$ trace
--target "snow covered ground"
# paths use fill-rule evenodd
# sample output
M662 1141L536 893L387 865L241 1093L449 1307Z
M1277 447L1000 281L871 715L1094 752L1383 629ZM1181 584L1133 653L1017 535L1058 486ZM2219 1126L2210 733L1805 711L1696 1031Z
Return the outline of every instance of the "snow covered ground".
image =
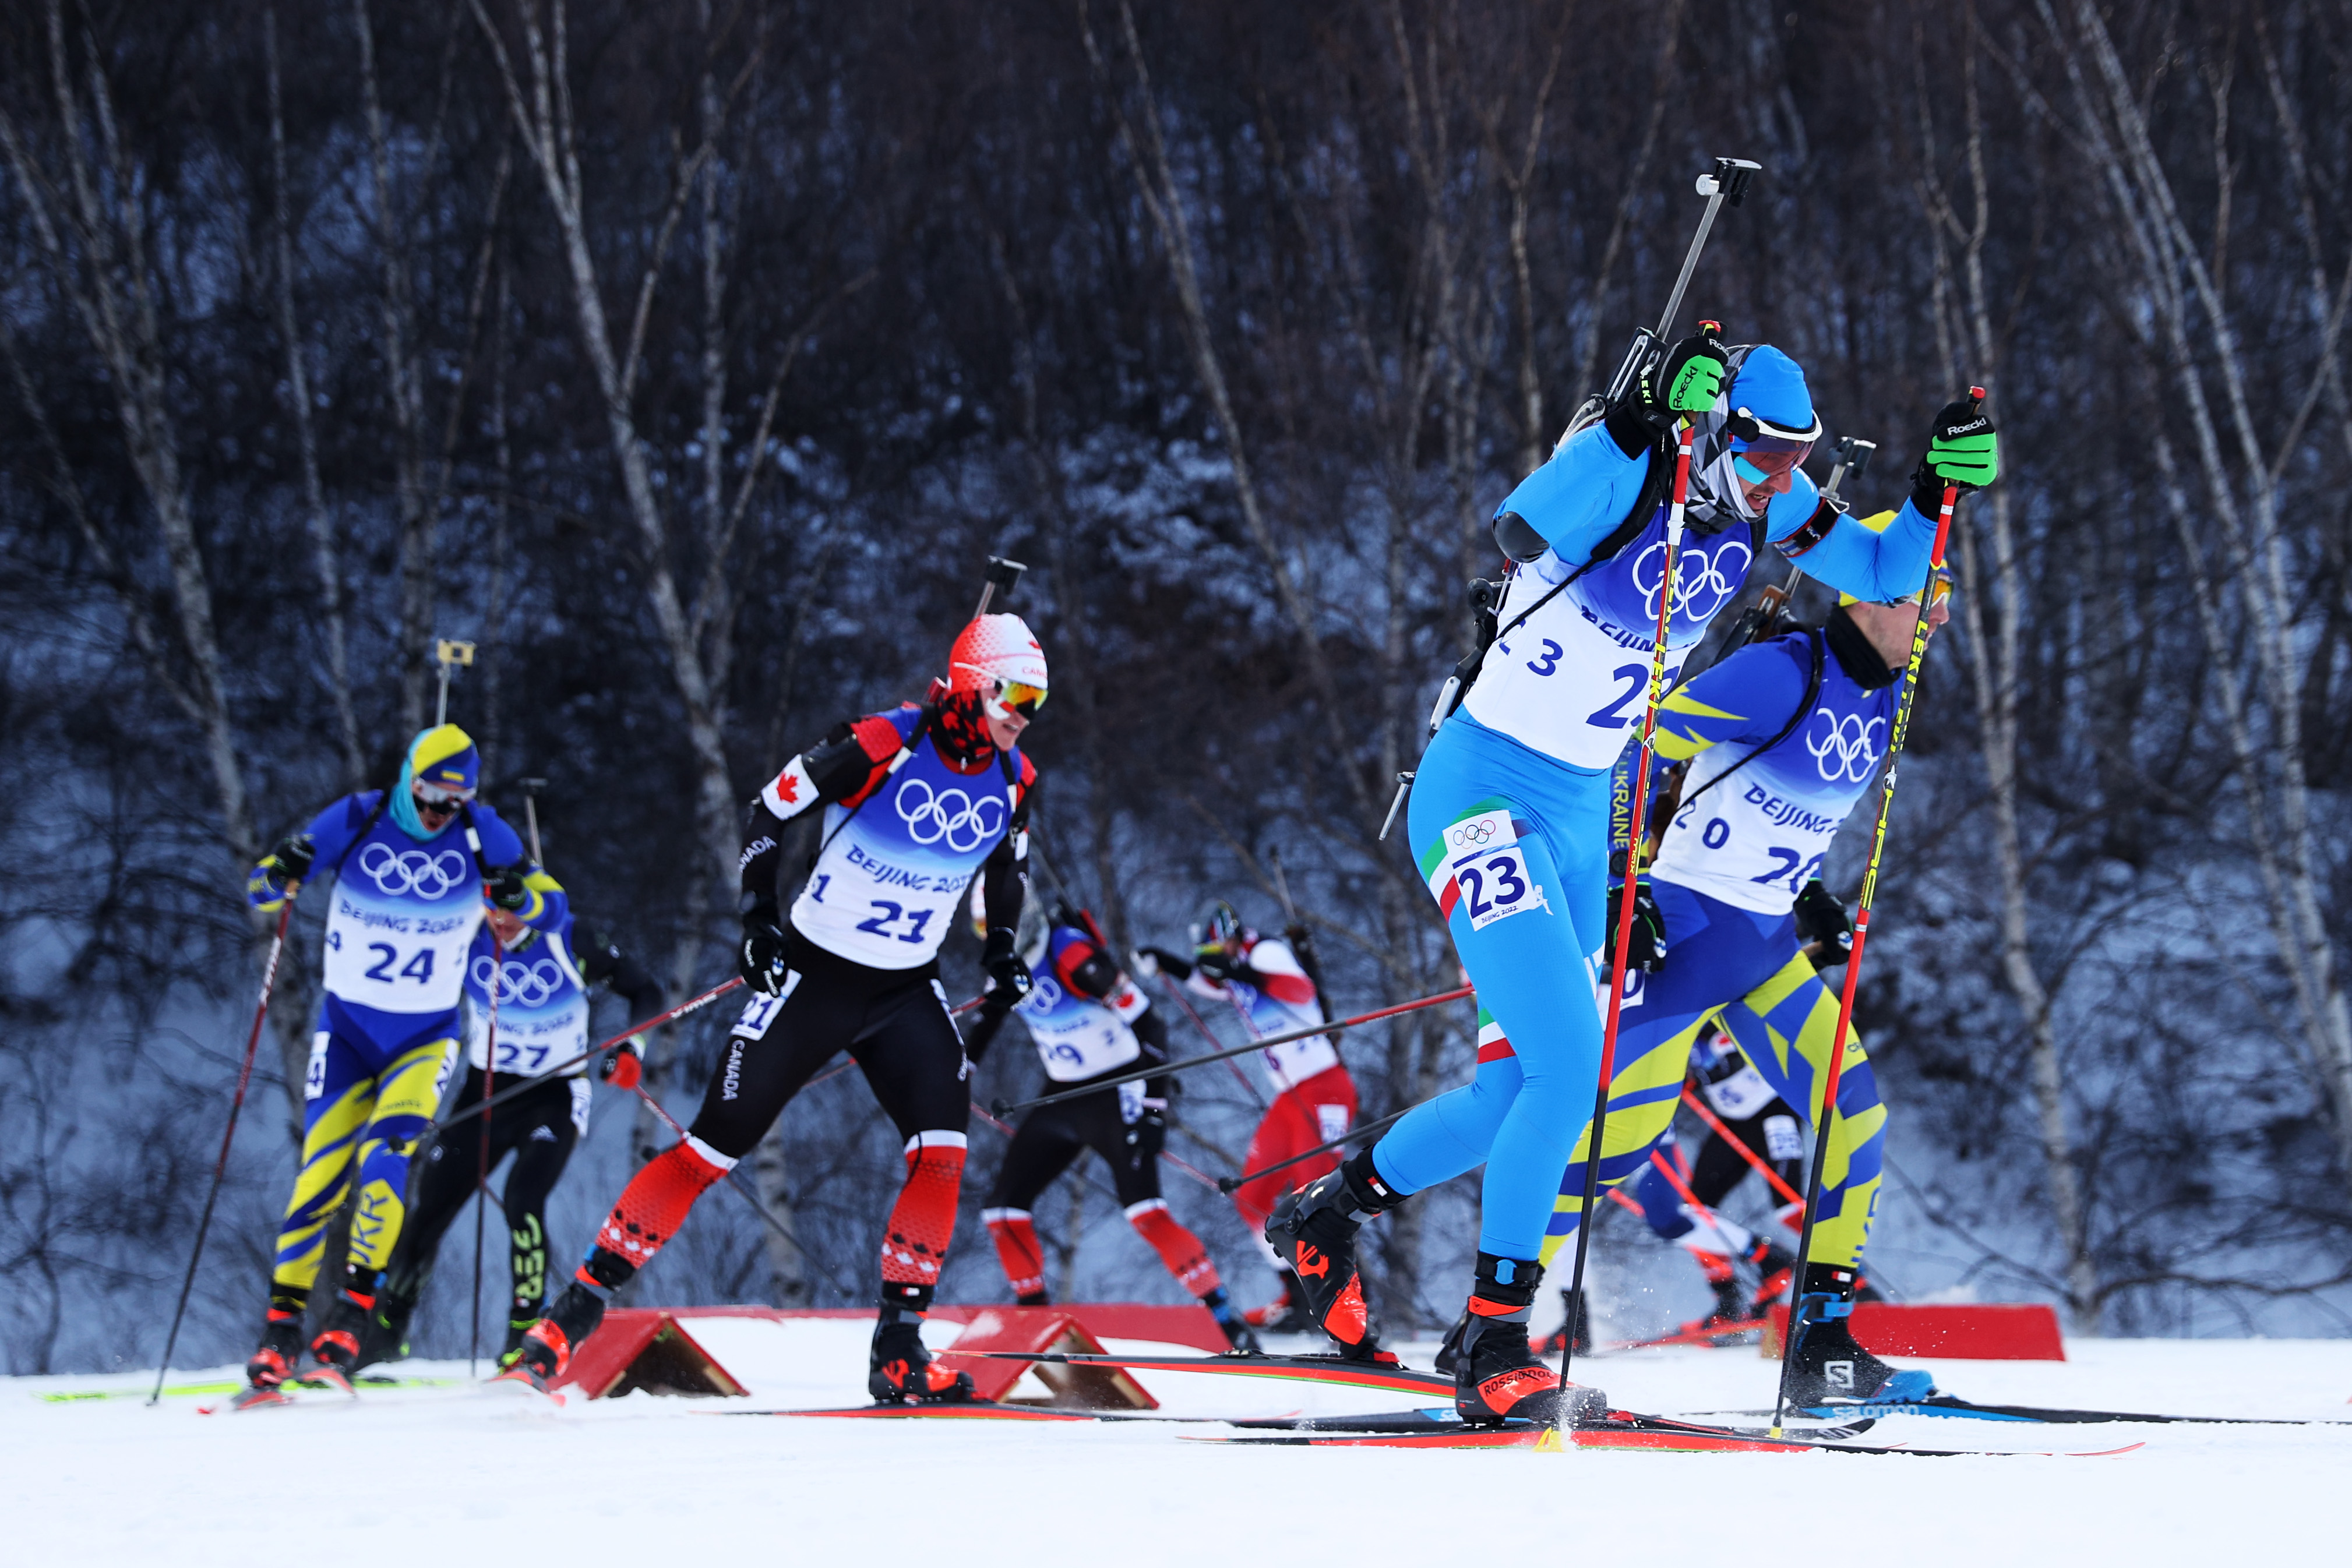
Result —
M691 1330L755 1392L744 1400L627 1398L563 1406L462 1387L393 1390L231 1417L199 1417L191 1394L143 1406L152 1374L0 1381L0 1561L16 1568L100 1563L250 1564L316 1552L469 1563L596 1562L668 1552L703 1564L926 1563L1233 1565L1633 1563L1682 1564L1843 1560L1892 1564L2229 1563L2289 1553L2298 1562L2344 1561L2352 1427L2029 1426L1911 1417L1883 1421L1871 1437L1927 1446L2089 1450L2145 1442L2118 1458L1967 1458L1265 1449L1186 1440L1217 1426L828 1421L727 1414L861 1404L866 1327L855 1322L694 1321ZM2077 1342L2067 1364L1946 1363L1944 1385L1976 1400L2352 1422L2352 1342ZM1777 1367L1748 1350L1673 1349L1601 1356L1584 1369L1622 1406L1671 1414L1769 1405ZM1227 1416L1398 1409L1401 1396L1195 1375L1139 1374L1171 1415ZM405 1364L394 1372L463 1376L463 1364ZM215 1369L175 1375L174 1387L235 1378Z

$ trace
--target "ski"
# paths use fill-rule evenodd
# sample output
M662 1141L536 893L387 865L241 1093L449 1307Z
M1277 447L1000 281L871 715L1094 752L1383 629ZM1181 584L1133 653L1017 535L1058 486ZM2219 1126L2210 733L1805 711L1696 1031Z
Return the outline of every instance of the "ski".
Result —
M1907 1416L2042 1424L2190 1424L2285 1426L2352 1425L2348 1422L2316 1418L2228 1417L2126 1412L2097 1409L1984 1404L1939 1394L1919 1401L1896 1403L1860 1402L1800 1407L1797 1413L1818 1418L1872 1417ZM1733 1412L1744 1415L1770 1415L1761 1410Z
M126 1398L146 1399L152 1396L149 1390L132 1388L56 1391L35 1396L45 1403L92 1402ZM367 1388L455 1386L465 1380L456 1378L413 1376L381 1376L363 1374L355 1380L358 1386ZM163 1397L232 1396L249 1387L247 1384L225 1381L216 1383L171 1385L161 1391Z
M1066 1364L1276 1378L1441 1397L1450 1402L1455 1390L1452 1377L1412 1371L1404 1367L1328 1356L1219 1355L1152 1357L1077 1353L974 1351L959 1352L950 1347L939 1354Z
M1516 1448L1554 1452L1573 1448L1696 1452L1799 1453L1814 1451L1920 1457L2007 1457L2013 1451L1992 1449L1933 1449L1743 1433L1731 1429L1712 1429L1692 1424L1613 1415L1605 1422L1583 1423L1565 1429L1528 1423L1508 1423L1496 1427L1465 1427L1452 1431L1372 1433L1306 1432L1234 1436L1186 1435L1186 1440L1265 1446L1368 1447L1451 1448ZM2136 1443L2110 1449L2021 1454L2018 1457L2113 1457L2135 1451L2146 1445Z
M198 1414L205 1416L243 1413L253 1410L293 1406L297 1398L283 1387L266 1387L244 1385L227 1399L198 1406Z

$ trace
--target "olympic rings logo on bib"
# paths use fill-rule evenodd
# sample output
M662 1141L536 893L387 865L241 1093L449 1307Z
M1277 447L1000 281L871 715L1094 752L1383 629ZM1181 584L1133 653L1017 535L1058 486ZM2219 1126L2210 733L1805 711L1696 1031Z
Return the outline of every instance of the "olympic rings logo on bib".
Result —
M1484 844L1497 837L1497 831L1489 820L1482 818L1465 823L1458 823L1447 831L1448 842L1457 849Z
M381 841L367 844L357 856L360 868L385 894L399 897L412 894L429 901L437 901L464 884L470 872L466 856L454 849L434 853L419 850L397 852Z
M1838 716L1827 707L1817 708L1814 717L1831 720L1827 735L1818 735L1815 727L1809 725L1805 737L1806 749L1815 758L1819 774L1824 781L1859 783L1867 779L1881 753L1872 743L1872 732L1886 724L1885 717L1874 717L1864 721L1860 715Z
M496 1000L501 1004L510 1003L526 1009L541 1007L558 993L565 981L562 969L551 959L541 958L528 966L514 960L505 961L499 970ZM487 994L491 990L492 959L487 955L475 956L471 966L471 978L474 984Z
M915 843L928 845L944 841L950 850L966 853L998 835L1005 826L1007 802L991 794L975 800L961 789L934 789L924 779L913 779L904 783L895 795L894 807Z
M1754 555L1746 543L1733 538L1712 553L1701 549L1685 549L1676 554L1675 614L1683 619L1703 623L1736 594L1744 581ZM1654 622L1659 610L1659 596L1664 581L1664 542L1662 538L1637 554L1629 570L1630 581L1644 601L1646 613ZM1736 570L1728 573L1723 569L1736 550L1739 556ZM1702 602L1702 594L1713 596Z

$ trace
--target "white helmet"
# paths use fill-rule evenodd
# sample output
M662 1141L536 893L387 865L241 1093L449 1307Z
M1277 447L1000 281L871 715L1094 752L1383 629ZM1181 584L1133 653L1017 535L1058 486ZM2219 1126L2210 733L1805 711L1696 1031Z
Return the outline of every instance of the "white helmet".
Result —
M1003 718L1009 709L1031 718L1045 701L1048 685L1047 664L1040 644L1021 617L1005 612L978 616L961 632L950 652L950 691L977 693L989 717Z

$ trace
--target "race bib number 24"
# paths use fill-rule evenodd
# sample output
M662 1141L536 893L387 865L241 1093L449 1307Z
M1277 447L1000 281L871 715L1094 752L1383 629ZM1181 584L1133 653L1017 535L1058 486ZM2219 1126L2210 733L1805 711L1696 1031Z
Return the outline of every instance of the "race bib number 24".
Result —
M1507 808L1500 808L1463 819L1445 829L1445 845L1450 869L1473 930L1482 929L1496 921L1533 909L1549 909L1543 892L1530 875Z

